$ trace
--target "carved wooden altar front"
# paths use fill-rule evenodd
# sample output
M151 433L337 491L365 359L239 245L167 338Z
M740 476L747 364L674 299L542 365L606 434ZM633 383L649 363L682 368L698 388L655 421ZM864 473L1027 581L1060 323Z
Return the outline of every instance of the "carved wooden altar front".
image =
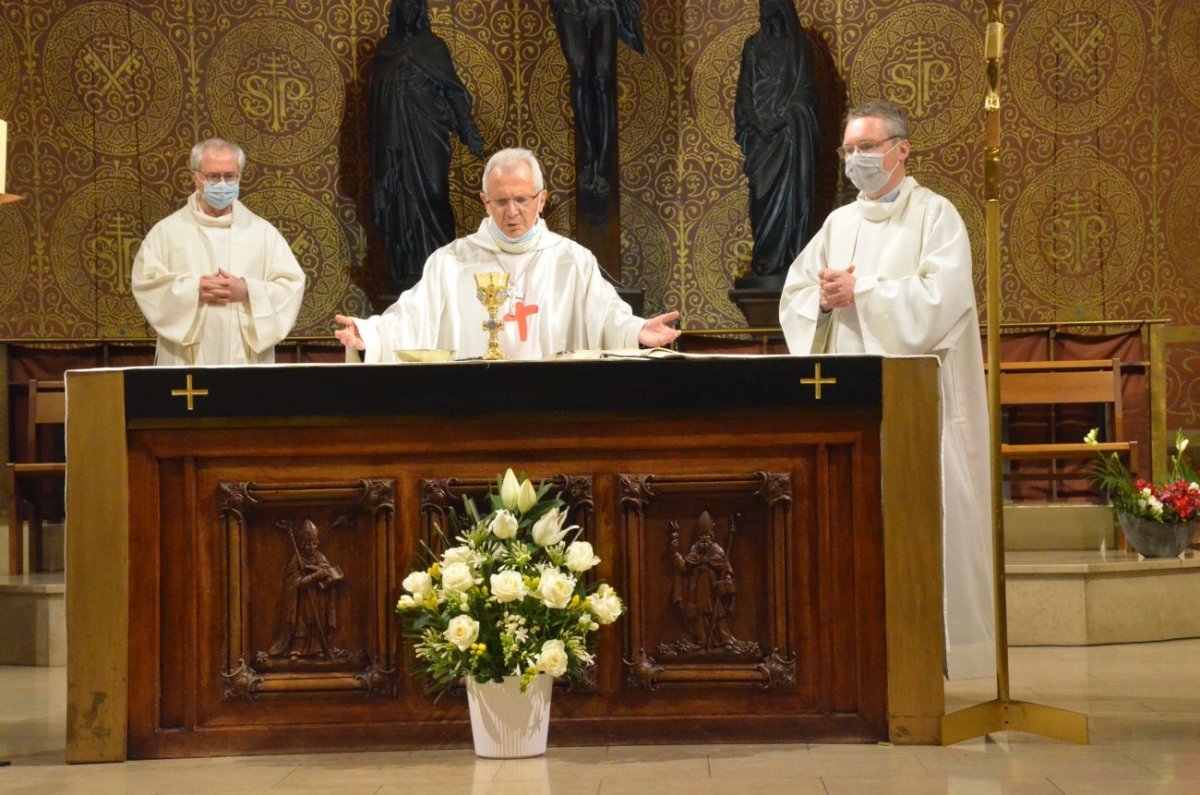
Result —
M627 601L627 615L599 633L598 664L585 682L555 684L550 744L785 741L936 741L941 702L936 367L929 359L818 359L476 364L71 372L68 401L94 407L70 427L68 610L70 631L69 756L73 761L276 751L457 746L470 742L465 699L456 688L437 701L406 673L413 658L393 611L403 577L423 546L440 547L464 499L480 499L505 466L554 483L603 561L596 571ZM174 392L193 391L191 410Z

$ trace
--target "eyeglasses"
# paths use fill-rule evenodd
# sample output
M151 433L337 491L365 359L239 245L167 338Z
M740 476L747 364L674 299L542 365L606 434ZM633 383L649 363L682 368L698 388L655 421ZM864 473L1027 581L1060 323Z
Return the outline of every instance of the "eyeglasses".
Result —
M538 196L520 196L504 199L485 199L485 203L495 207L501 211L505 211L511 206L515 205L519 211L523 211L530 207L532 203L536 201Z
M880 141L865 141L849 146L839 146L836 151L839 158L844 159L854 154L869 154L873 153L883 145L890 141L903 137L904 136L892 135Z
M236 173L210 173L206 174L198 171L196 173L200 174L205 183L211 186L215 186L223 181L230 185L237 185L240 179L240 175Z

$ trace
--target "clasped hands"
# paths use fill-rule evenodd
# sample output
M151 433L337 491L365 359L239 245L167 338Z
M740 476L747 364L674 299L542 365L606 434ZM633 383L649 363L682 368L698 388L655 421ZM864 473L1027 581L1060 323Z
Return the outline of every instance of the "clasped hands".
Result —
M857 279L853 276L855 265L851 265L845 270L837 270L828 268L818 271L820 307L823 312L828 312L834 309L850 307L854 300L854 287Z
M248 289L244 278L235 276L219 268L215 275L200 276L199 297L202 303L223 305L230 303L241 303L248 300Z

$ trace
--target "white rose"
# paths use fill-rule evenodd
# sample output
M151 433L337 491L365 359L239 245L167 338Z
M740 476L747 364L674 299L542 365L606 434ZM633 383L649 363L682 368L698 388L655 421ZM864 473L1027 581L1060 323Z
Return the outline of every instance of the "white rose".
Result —
M404 594L399 599L397 605L397 611L405 611L413 609L417 606L417 603L410 594Z
M479 631L479 623L474 619L465 615L458 615L450 620L447 628L443 633L444 637L461 651L467 651L477 639Z
M587 600L588 607L596 616L599 624L612 624L622 613L622 603L614 590L608 584L603 584Z
M462 563L470 566L475 553L467 546L457 546L447 549L443 554L442 564L443 568L455 563Z
M497 511L488 528L491 533L498 539L510 539L516 534L518 527L518 521L516 517L508 511L502 509Z
M575 541L566 548L566 564L569 569L575 572L586 572L598 564L600 560L594 553L592 545L585 541Z
M507 469L501 484L500 493L501 500L505 508L510 511L517 509L520 490L520 485L512 469Z
M557 569L548 569L542 572L538 588L538 596L545 605L552 608L561 609L566 607L574 594L574 590L576 583L575 579L566 575Z
M566 673L569 661L564 644L561 640L548 640L543 645L535 666L541 671L551 676L558 677Z
M432 578L428 572L422 571L413 571L402 581L402 587L414 596L418 600L424 600L434 592L434 586Z
M570 528L565 529L561 527L566 517L566 510L550 509L532 527L531 534L534 541L537 545L544 547L554 545L563 539Z
M523 514L530 510L537 502L537 494L531 482L526 478L521 484L517 506L519 511Z
M445 590L458 592L462 593L470 589L474 582L470 568L465 563L457 562L445 567L442 572L442 585Z
M503 603L517 601L527 596L527 589L522 577L519 572L511 570L504 570L496 574L491 575L490 580L491 591L496 600Z

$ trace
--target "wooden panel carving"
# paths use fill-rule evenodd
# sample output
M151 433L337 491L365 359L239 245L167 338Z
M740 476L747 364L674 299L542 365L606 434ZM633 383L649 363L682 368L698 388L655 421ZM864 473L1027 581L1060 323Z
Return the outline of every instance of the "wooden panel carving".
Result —
M795 658L790 645L787 620L790 522L792 486L790 473L758 473L671 477L623 474L618 481L629 606L625 655L626 688L656 690L664 686L751 686L763 688L794 688L796 681Z
M226 560L226 652L222 692L223 700L253 700L266 693L280 696L319 692L362 691L366 694L393 697L396 690L395 668L392 661L391 576L389 566L394 510L394 480L362 480L354 482L285 484L220 483L219 504Z

